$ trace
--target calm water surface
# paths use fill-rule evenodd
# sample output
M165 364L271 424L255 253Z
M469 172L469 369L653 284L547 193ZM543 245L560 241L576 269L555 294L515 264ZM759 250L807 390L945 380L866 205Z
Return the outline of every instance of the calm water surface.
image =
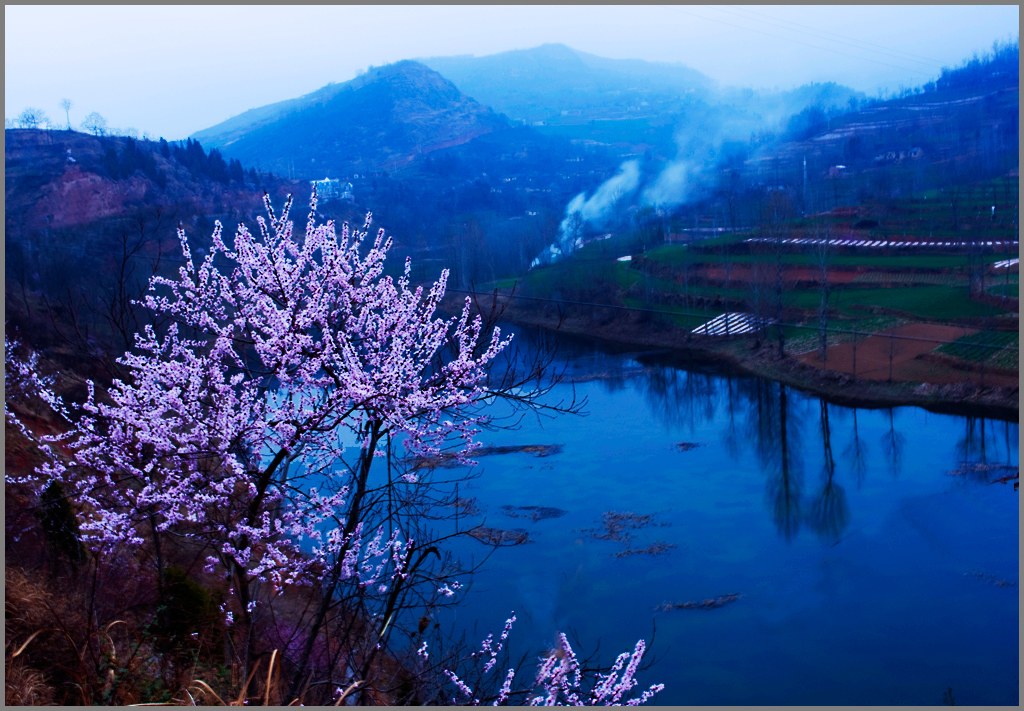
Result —
M581 654L595 652L603 664L644 637L654 664L640 675L641 686L665 682L658 704L895 704L940 705L944 703L1016 705L1018 697L1018 496L1011 484L992 482L1018 469L1018 423L934 414L919 408L871 410L836 406L771 381L670 367L636 354L611 354L575 341L559 341L561 357L575 384L558 385L552 395L586 397L586 415L524 420L519 430L484 433L487 445L556 444L562 451L542 458L528 452L484 457L460 494L475 498L484 525L528 532L528 544L501 548L489 559L449 621L475 639L500 629L510 610L517 612L512 651L533 654L552 646L556 630L569 631ZM606 512L637 514L615 540L607 537ZM563 516L535 520L511 507L540 506L564 510ZM459 550L466 557L484 555L486 546L468 539ZM712 609L669 606L710 599L723 603ZM531 348L535 337L521 332L518 347Z

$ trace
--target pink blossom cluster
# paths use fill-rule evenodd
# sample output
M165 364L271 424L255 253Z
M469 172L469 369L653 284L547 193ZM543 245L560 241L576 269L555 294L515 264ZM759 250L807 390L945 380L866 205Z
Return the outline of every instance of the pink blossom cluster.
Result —
M580 663L566 636L559 632L557 646L542 658L531 686L520 692L529 695L528 705L535 706L638 705L646 703L656 694L664 689L664 684L652 685L638 696L624 700L624 696L637 686L636 673L646 648L644 640L638 640L633 651L620 654L609 671L595 674L592 679L586 679ZM494 643L492 633L483 640L480 652L474 652L473 657L487 657L483 673L491 671L516 619L514 613L507 621L498 643ZM445 669L444 674L455 685L463 699L452 698L453 703L481 704L478 693L452 671ZM510 704L517 669L509 667L493 702L494 706Z
M54 378L40 374L39 355L30 351L17 340L10 338L5 333L5 423L14 427L24 436L31 441L39 441L35 435L22 421L11 407L13 401L40 398L55 411L67 418L67 411L62 401L52 390ZM4 475L7 481L14 483L32 483L35 477L17 477L8 473ZM39 442L40 450L51 459L54 454L48 443Z
M497 663L497 657L509 635L511 628L517 618L513 612L506 622L503 630L497 643L493 642L493 634L489 634L482 642L480 651L474 655L489 655L489 658L485 664L484 669L485 674Z
M349 521L354 471L345 454L383 456L376 446L381 437L398 437L412 453L431 456L454 439L464 460L472 453L480 420L466 409L481 399L487 366L509 342L497 329L486 339L480 317L472 317L468 298L458 317L444 319L434 315L446 291L447 270L428 289L412 285L408 260L400 278L384 274L391 241L382 230L369 240L370 216L361 231L318 220L314 192L304 234L294 234L289 199L279 216L265 196L267 218L258 217L256 234L240 224L230 245L217 222L208 254L197 265L183 229L178 231L185 262L175 278L154 277L142 303L156 315L170 317L171 326L160 330L148 325L135 339L135 347L118 360L125 375L100 395L90 382L87 399L73 418L36 375L32 360L15 361L13 377L47 399L68 420L68 432L39 440L62 450L64 456L50 456L35 477L40 486L59 479L83 513L82 534L94 547L141 540L168 531L204 540L213 548L208 563L279 589L291 583L313 581L328 565L341 561L343 578L357 577L361 586L385 586L403 576L410 546L393 527L370 536Z

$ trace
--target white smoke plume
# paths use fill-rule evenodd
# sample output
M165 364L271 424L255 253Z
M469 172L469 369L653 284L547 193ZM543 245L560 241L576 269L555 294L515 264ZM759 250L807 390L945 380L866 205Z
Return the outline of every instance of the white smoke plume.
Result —
M618 203L635 193L640 184L640 172L639 161L629 160L620 165L617 173L599 186L588 199L584 191L575 196L567 205L556 241L543 250L531 263L531 268L544 264L549 264L569 254L582 245L582 229L584 225L600 225Z
M763 96L741 94L725 95L721 104L698 106L680 120L675 133L675 155L647 174L648 164L642 172L638 160L629 160L621 164L617 173L599 186L588 199L585 192L578 194L568 203L556 240L533 261L531 267L551 263L573 252L581 243L581 235L585 226L598 227L609 221L610 210L626 207L625 200L632 197L632 205L670 210L697 198L720 179L719 164L727 144L744 145L756 130L781 130L787 119L817 100L815 92L793 92L793 96L774 94Z
M641 194L641 205L667 207L675 206L683 203L688 195L692 185L695 181L698 170L691 162L683 160L677 160L666 165L655 179L646 185Z

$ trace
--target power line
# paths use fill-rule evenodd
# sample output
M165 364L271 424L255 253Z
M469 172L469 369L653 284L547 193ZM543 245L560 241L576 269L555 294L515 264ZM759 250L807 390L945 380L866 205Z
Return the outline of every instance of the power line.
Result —
M756 18L760 21L767 21L794 32L806 30L822 36L829 36L835 41L855 47L883 54L888 54L897 59L904 59L926 65L931 69L942 68L943 62L937 59L907 52L843 35L782 18L773 17L763 13L756 12L746 7L728 6L733 10ZM789 24L792 28L784 27Z
M778 40L800 44L811 48L846 56L851 58L884 66L924 77L929 77L932 75L919 69L871 58L844 52L833 47L817 45L803 40L780 36L762 29L734 23L718 18L706 16L680 9L679 12L707 21L715 22L747 31L764 35Z

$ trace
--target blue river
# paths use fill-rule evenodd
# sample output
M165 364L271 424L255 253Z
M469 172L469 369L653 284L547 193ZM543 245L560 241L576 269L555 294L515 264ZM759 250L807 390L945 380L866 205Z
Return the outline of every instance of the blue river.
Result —
M860 409L839 406L771 381L669 363L656 355L609 351L576 339L543 340L556 344L565 379L548 394L547 401L583 399L585 415L525 416L516 426L481 433L487 447L553 446L480 457L459 494L472 504L460 525L479 524L525 538L525 543L492 548L468 537L455 550L468 561L488 557L445 620L472 640L500 630L510 610L518 616L510 641L512 652L532 659L553 645L556 631L568 632L579 654L608 665L644 637L650 663L639 675L640 690L657 681L667 685L653 703L695 705L1017 705L1019 677L1019 495L1009 480L1018 471L1019 423L939 414L918 408ZM520 332L516 344L523 354L537 347L539 334Z

